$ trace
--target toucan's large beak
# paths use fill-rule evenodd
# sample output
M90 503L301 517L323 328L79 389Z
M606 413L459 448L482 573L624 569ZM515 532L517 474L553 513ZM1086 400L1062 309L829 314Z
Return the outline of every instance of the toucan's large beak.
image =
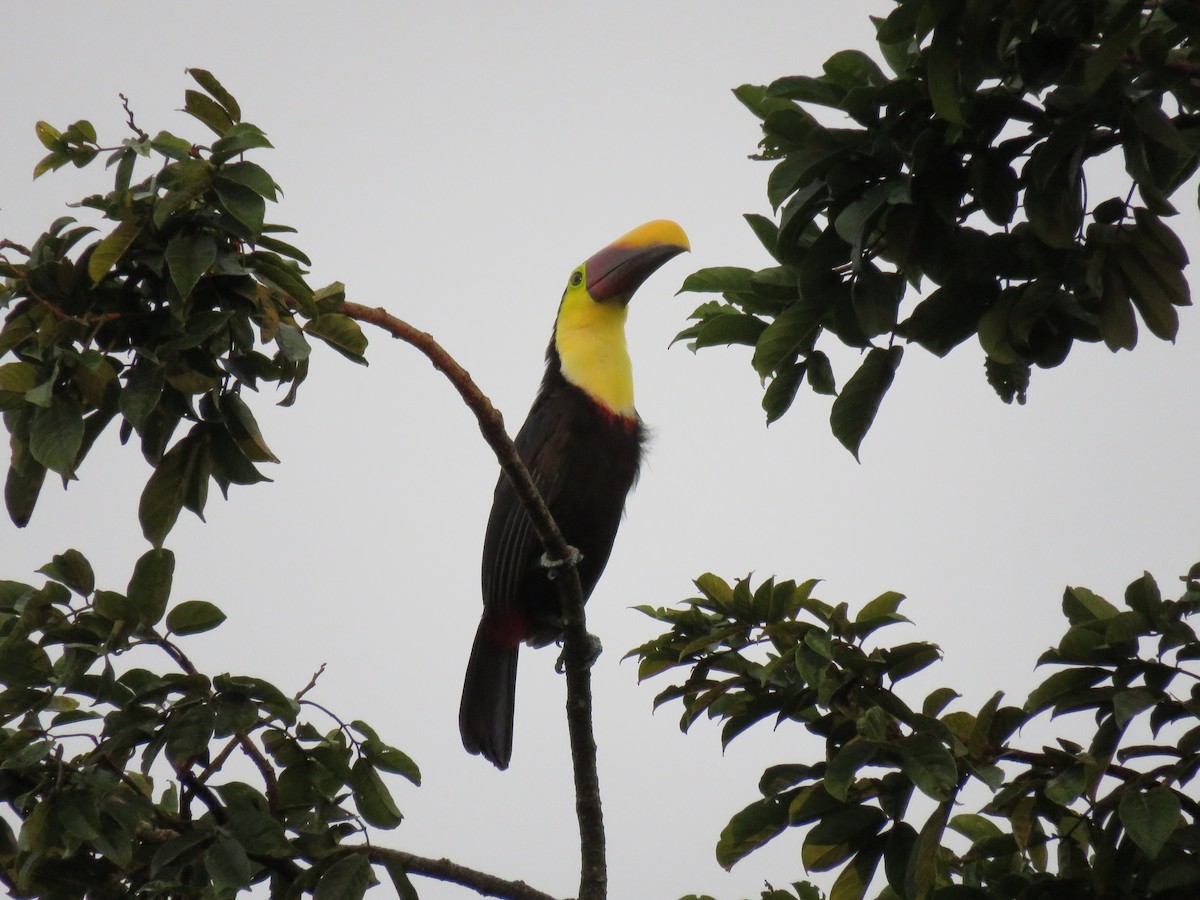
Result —
M690 243L683 229L672 220L655 220L634 229L588 259L585 264L588 294L596 301L628 303L633 294L647 278L668 260L681 253L690 250Z

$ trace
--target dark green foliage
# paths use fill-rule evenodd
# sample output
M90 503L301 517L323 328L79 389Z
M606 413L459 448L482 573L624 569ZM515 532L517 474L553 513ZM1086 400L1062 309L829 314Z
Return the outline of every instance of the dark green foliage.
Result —
M900 0L888 16L875 20L880 53L893 72L888 75L860 51L841 51L826 61L822 75L782 77L768 86L743 86L734 93L763 123L758 158L772 162L766 193L779 221L746 216L774 263L761 271L718 267L693 274L682 289L721 294L692 313L695 323L679 334L695 347L742 342L754 347L753 366L769 383L762 403L771 422L787 411L804 377L818 394L833 390L832 372L817 345L825 333L853 349L890 348L899 338L941 356L975 335L985 351L988 381L1005 401L1024 401L1031 369L1061 365L1075 341L1103 342L1112 350L1134 348L1141 323L1154 337L1173 341L1179 325L1177 309L1190 303L1184 248L1164 219L1176 213L1169 199L1200 164L1195 4L1131 2L1014 3L1009 0ZM872 385L871 396L833 405L832 430L855 456L895 369L882 380L874 350L865 356L846 388ZM1099 186L1095 162L1109 155L1124 162L1126 182ZM814 378L816 354L821 354L822 376Z
M265 443L243 393L267 382L287 390L282 402L289 405L310 367L306 332L360 363L367 342L356 322L335 312L343 296L339 284L315 293L304 279L305 254L274 236L294 229L265 223L266 203L276 201L280 190L265 168L243 158L245 152L272 146L259 128L242 120L239 105L209 72L192 68L190 74L205 93L188 90L184 109L218 135L211 145L160 132L154 138L138 130L115 147L100 147L93 126L80 121L61 132L44 122L37 125L37 136L50 153L35 168L35 177L69 163L85 166L102 153L115 178L112 191L83 198L79 205L99 212L114 227L104 236L68 217L57 221L28 248L10 241L0 242L0 310L8 310L0 336L0 410L11 437L12 454L4 495L10 517L20 526L29 520L48 471L71 480L98 435L117 417L123 442L137 434L144 458L155 468L142 495L139 513L145 537L159 548L184 507L202 516L211 480L225 493L229 486L265 480L255 463L277 461ZM152 167L142 181L133 180L137 167Z
M947 688L935 690L914 706L897 684L940 658L939 648L927 643L880 645L875 633L899 620L900 594L884 593L852 615L848 604L831 605L813 597L816 581L732 585L710 574L696 580L701 595L674 609L639 608L671 630L635 651L643 678L674 671L683 679L660 693L654 704L681 701L685 731L701 715L723 722L723 743L762 721L785 734L788 725L800 725L824 743L815 761L774 765L761 775L760 798L732 817L716 846L717 861L728 868L790 827L805 827L800 856L807 872L837 871L830 898L857 900L873 885L880 900L901 898L1180 897L1200 894L1200 809L1193 786L1200 764L1200 671L1186 664L1200 658L1200 642L1189 620L1200 611L1200 563L1177 600L1164 600L1149 574L1130 584L1122 609L1083 588L1067 588L1062 604L1070 629L1039 662L1057 667L1020 707L1004 705L999 692L975 712L948 707L958 695ZM1018 730L1039 716L1084 712L1093 718L1095 734L1087 747L1065 740L1032 751L1017 746ZM976 812L967 811L976 794L963 793L975 781L992 798Z
M421 781L415 763L360 720L346 724L302 698L313 684L292 697L257 676L199 673L176 640L220 627L225 613L204 599L169 604L176 557L161 545L183 507L202 515L210 479L221 488L265 480L255 464L275 460L242 393L266 381L287 389L288 404L308 370L308 332L360 363L367 343L356 322L337 312L345 297L339 284L314 293L303 278L304 254L272 235L292 229L263 224L266 206L279 192L266 170L240 157L269 143L210 72L189 70L203 92L187 91L185 109L218 135L209 147L162 132L152 138L140 131L114 148L100 148L92 125L80 121L62 132L40 122L36 134L51 153L36 166L35 177L70 162L82 167L103 152L116 175L113 191L81 201L114 224L105 236L60 218L29 248L0 241L0 309L8 310L0 336L0 403L13 451L4 497L14 523L28 522L47 471L71 480L98 435L119 416L122 441L138 434L142 454L154 468L138 505L142 529L155 547L140 557L124 592L97 589L92 567L81 553L69 549L38 570L48 579L41 587L0 580L0 834L0 881L12 895L54 898L178 897L225 898L268 881L273 896L358 897L376 880L362 838L368 827L395 828L402 817L382 772ZM236 757L258 778L238 781L223 770ZM402 865L389 860L386 874L413 896ZM142 182L132 181L140 159L156 166ZM322 729L304 714L317 708Z
M90 564L78 551L68 550L40 570L50 579L40 586L0 581L0 801L9 809L0 826L0 880L14 896L223 898L251 885L270 882L274 896L356 897L372 882L372 866L357 840L367 825L394 829L402 817L380 772L396 772L419 784L421 774L408 756L383 742L366 723L333 721L322 731L304 714L317 708L256 677L228 674L211 677L198 673L174 639L155 627L162 618L175 635L215 629L225 617L211 602L189 601L168 607L173 559L168 551L152 550L141 557L125 594L94 589ZM235 780L221 771L235 755L245 757L259 774L257 782Z

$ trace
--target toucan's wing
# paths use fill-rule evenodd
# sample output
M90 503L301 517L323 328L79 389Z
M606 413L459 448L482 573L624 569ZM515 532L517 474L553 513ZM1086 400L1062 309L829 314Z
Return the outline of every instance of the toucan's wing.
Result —
M499 622L522 618L526 610L521 601L521 594L531 570L536 568L544 550L508 476L502 472L496 487L494 502L485 537L482 565L482 583L485 612ZM553 505L563 485L564 469L556 455L564 452L564 424L551 394L540 394L515 441L518 452L530 472L531 478L548 506Z

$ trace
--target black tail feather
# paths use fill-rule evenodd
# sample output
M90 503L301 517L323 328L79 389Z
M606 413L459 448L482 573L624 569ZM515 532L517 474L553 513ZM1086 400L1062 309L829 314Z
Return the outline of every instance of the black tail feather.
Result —
M472 754L480 754L502 770L509 766L512 751L516 677L519 645L507 646L488 633L482 621L475 638L466 673L459 715L460 731L464 747Z

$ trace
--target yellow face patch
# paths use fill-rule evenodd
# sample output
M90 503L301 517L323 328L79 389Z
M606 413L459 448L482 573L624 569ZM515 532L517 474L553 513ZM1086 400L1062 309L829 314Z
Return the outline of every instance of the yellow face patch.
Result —
M633 391L632 367L628 352L624 328L628 312L626 304L614 302L595 302L586 290L586 270L582 266L573 272L561 303L555 329L555 346L560 357L562 372L567 381L582 389L603 405L619 415L631 416L635 414Z

